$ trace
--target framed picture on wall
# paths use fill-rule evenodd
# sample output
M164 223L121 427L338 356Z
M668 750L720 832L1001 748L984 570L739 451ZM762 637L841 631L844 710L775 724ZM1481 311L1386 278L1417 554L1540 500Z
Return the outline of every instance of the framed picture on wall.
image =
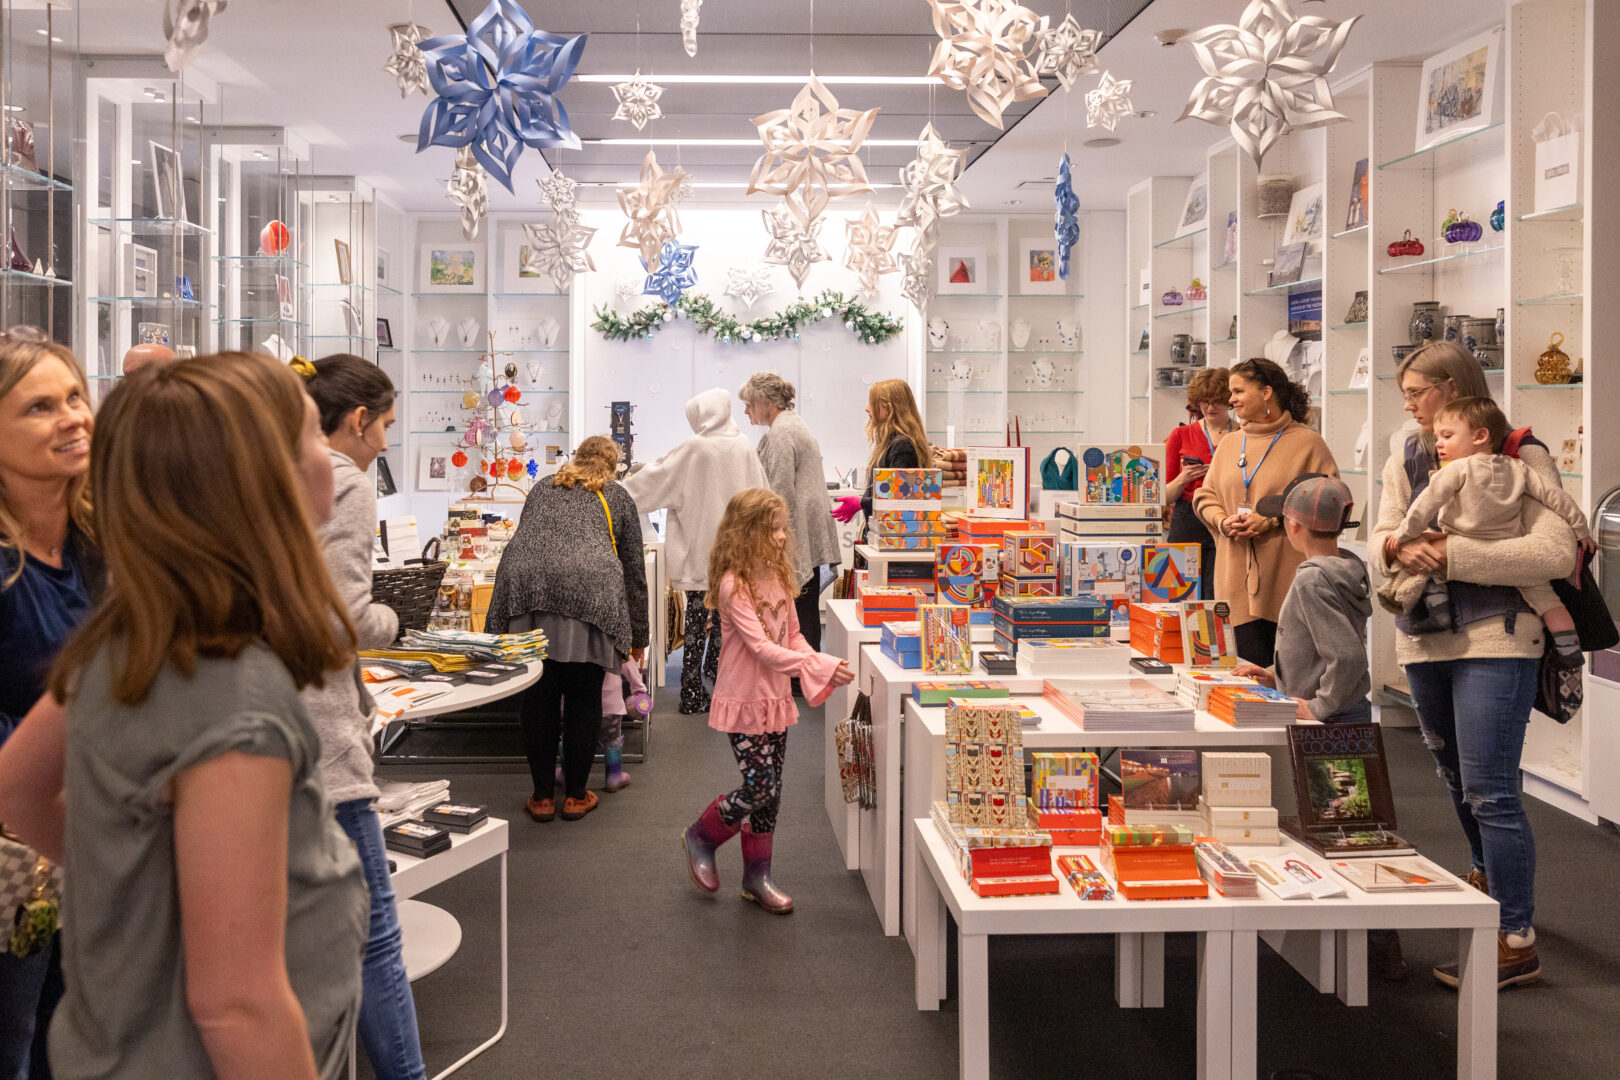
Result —
M484 266L483 253L478 246L456 241L446 242L429 242L421 244L420 292L478 294L484 291Z
M1324 189L1320 182L1299 188L1293 193L1282 245L1305 243L1310 251L1321 251L1325 232Z
M291 287L289 279L285 275L276 274L275 278L279 313L282 319L294 319L295 312Z
M1497 27L1433 55L1424 62L1420 79L1418 109L1414 150L1419 151L1492 126L1500 121L1499 77L1501 33Z
M347 242L339 239L334 239L337 272L339 283L347 285L353 284L353 277L350 248Z
M180 155L173 149L149 140L150 168L154 185L156 216L160 218L178 220L187 218Z
M380 287L396 288L392 278L392 256L390 252L380 247L376 250L376 284Z
M1369 220L1369 188L1368 171L1369 159L1361 158L1355 165L1349 191L1348 204L1345 227L1347 231L1365 227Z
M1016 270L1019 294L1028 295L1063 294L1066 284L1058 275L1059 260L1056 244L1051 236L1020 240L1019 259Z
M439 491L451 489L452 464L450 459L454 448L447 446L425 447L420 451L418 472L416 488L420 491Z
M500 290L504 292L525 293L543 293L556 291L556 285L551 277L535 269L525 269L530 253L525 231L521 225L503 227L501 237L501 257Z
M987 251L983 248L941 248L939 252L937 293L941 295L953 294L983 294L990 290Z
M1182 213L1175 235L1177 237L1188 235L1206 229L1208 224L1209 202L1209 180L1207 173L1194 178L1186 196Z
M380 348L386 348L390 349L394 347L390 323L387 318L378 317L376 321L376 329L377 343Z

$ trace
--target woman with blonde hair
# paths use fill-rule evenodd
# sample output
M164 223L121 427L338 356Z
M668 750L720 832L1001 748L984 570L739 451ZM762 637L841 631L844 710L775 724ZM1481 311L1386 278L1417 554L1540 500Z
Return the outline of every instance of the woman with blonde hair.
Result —
M1193 501L1222 438L1238 429L1230 416L1228 369L1221 367L1200 369L1188 385L1186 395L1189 412L1194 414L1191 422L1177 427L1165 441L1165 500L1168 517L1167 541L1175 543L1198 543L1201 549L1200 595L1204 599L1214 599L1216 549L1215 538L1193 510Z
M866 434L872 447L869 459L869 473L865 491L860 501L860 510L870 518L873 508L872 499L874 483L873 474L878 468L912 469L932 467L932 454L916 402L909 384L903 379L887 379L871 384L868 396Z
M854 677L845 660L813 650L800 631L795 607L787 602L796 589L789 553L791 541L787 503L773 492L754 487L734 495L724 511L710 556L708 607L719 612L723 625L719 667L708 726L727 734L742 775L742 786L714 800L682 836L692 880L704 892L715 893L720 885L714 856L718 847L741 830L744 861L742 895L773 914L792 912L793 900L770 879L773 841L780 801L787 728L798 722L789 679L799 679L808 705L816 705Z
M263 356L221 354L146 370L115 388L101 409L91 468L98 532L109 568L106 595L57 660L45 699L0 754L0 791L41 783L58 794L19 823L42 851L63 851L74 875L62 901L64 998L50 1033L51 1066L57 1078L254 1076L331 1080L343 1071L359 1005L368 902L358 856L337 824L319 776L320 745L298 691L347 674L355 642L346 611L323 566L314 529L330 515L334 483L316 408L291 370Z
M802 418L794 409L795 387L776 373L755 373L738 390L750 422L768 429L756 447L769 487L787 502L792 543L788 553L798 587L794 601L801 630L812 648L819 648L821 637L820 603L821 567L842 563L840 543L827 492L825 468L819 444ZM715 587L711 578L707 588Z
M0 657L0 746L42 695L54 657L92 605L100 580L100 559L93 540L89 476L91 435L94 427L84 376L72 353L34 326L17 326L0 336ZM0 935L0 1077L15 1078L42 1069L47 1028L60 994L59 941L56 935L26 956L7 949L6 935ZM15 817L0 813L0 820L15 825Z
M583 439L569 464L534 484L497 573L484 628L490 633L545 631L549 650L539 681L523 693L519 712L534 789L525 806L533 821L552 821L557 811L554 792L559 733L563 736L564 820L577 820L595 808L600 800L587 786L602 721L602 691L607 672L617 672L627 657L644 667L649 631L644 555L637 506L615 477L620 461L619 445L603 435Z

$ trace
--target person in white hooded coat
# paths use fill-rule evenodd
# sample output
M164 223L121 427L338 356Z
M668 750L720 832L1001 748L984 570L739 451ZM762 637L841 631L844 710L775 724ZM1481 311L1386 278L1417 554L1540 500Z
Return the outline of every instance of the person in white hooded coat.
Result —
M716 675L721 641L719 614L704 607L709 556L722 514L731 497L744 489L767 486L766 476L752 445L733 420L730 392L718 387L699 393L685 404L686 417L695 434L649 465L622 481L643 514L662 508L667 511L665 536L672 585L686 594L685 645L682 668L680 712L687 715L709 711L709 697L703 681Z

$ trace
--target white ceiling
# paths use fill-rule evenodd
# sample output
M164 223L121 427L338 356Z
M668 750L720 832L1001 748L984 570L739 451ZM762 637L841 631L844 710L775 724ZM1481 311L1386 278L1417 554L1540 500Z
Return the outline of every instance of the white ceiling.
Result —
M397 136L416 131L427 100L419 94L403 100L381 66L387 55L387 25L412 19L438 34L462 31L444 0L243 0L219 15L195 65L224 88L215 118L224 123L285 125L312 145L317 172L360 176L408 210L447 210L442 188L452 151L435 148L419 156ZM1004 135L967 112L962 93L945 88L834 86L842 105L883 108L871 137L910 140L930 113L946 136L975 141L979 153L962 186L978 211L1047 211L1051 194L1040 188L1016 191L1019 182L1052 176L1065 145L1075 161L1076 189L1084 209L1122 208L1126 189L1143 176L1197 172L1206 148L1224 137L1223 130L1196 121L1174 122L1200 72L1188 46L1159 47L1153 32L1237 20L1246 0L1156 0L1102 49L1101 63L1118 77L1134 79L1133 106L1158 115L1121 122L1113 149L1083 149L1079 144L1106 131L1085 128L1084 93L1096 80L1085 76L1069 94L1056 87ZM811 3L708 0L702 10L698 56L689 60L679 46L677 0L600 0L585 6L526 1L538 27L561 33L591 32L580 72L615 72L634 68L639 50L643 72L802 74L810 68ZM813 7L818 74L924 74L934 39L925 0L824 0ZM1451 0L1431 18L1413 18L1413 0L1294 0L1295 12L1341 19L1363 12L1337 68L1346 75L1375 60L1416 59L1503 19L1505 0ZM754 138L749 116L789 105L795 86L671 86L661 101L669 114L642 135ZM160 52L162 0L79 0L81 51L109 53ZM561 153L560 165L572 175L611 183L633 181L644 147L616 146ZM606 84L577 84L563 91L573 124L585 137L637 135L623 122L608 126L613 100ZM757 149L660 149L660 162L680 161L697 179L741 180ZM540 156L529 150L516 168L516 196L491 185L492 210L524 210L538 205L533 180L545 174ZM1077 17L1091 25L1126 22L1142 0L1068 0ZM911 152L899 147L868 151L872 180L889 182ZM1066 6L1060 0L1034 0L1034 10L1061 18ZM709 202L736 201L741 191L699 192ZM456 0L466 10L480 10L483 0ZM612 200L606 185L586 198Z

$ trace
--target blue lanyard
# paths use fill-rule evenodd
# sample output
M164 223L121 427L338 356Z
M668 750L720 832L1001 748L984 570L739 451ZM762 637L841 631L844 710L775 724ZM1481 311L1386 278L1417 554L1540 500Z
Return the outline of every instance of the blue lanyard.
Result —
M1238 463L1243 477L1245 493L1247 493L1253 479L1286 429L1286 427L1274 435L1261 458L1252 470L1247 469L1247 433L1244 434Z
M1205 436L1207 445L1212 459L1216 449L1211 438L1207 424L1207 420L1200 420L1199 423ZM1229 420L1229 425L1227 431L1229 433L1234 430Z

